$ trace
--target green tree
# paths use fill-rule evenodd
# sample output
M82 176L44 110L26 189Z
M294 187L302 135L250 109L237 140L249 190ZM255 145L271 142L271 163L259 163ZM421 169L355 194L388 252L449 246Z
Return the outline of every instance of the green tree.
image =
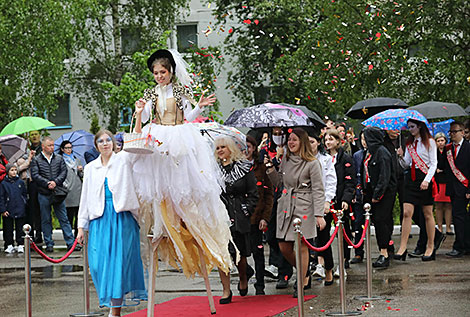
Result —
M171 29L181 9L187 6L188 0L159 1L145 0L130 0L125 2L118 0L88 0L86 27L81 30L79 34L80 49L77 53L71 68L70 85L74 92L80 99L80 106L88 113L97 112L111 131L115 132L119 126L120 111L131 104L118 103L117 98L108 98L108 86L102 83L110 83L117 87L125 80L124 75L138 67L130 57L135 51L148 49L152 43L162 35L165 30Z
M470 96L470 84L467 79L470 73L469 35L470 23L470 4L466 1L422 1L418 0L365 2L356 0L257 1L233 1L219 0L218 5L218 15L220 23L232 19L239 24L227 38L227 52L237 59L229 79L237 96L242 98L248 103L253 101L253 93L261 86L270 86L273 100L292 103L299 102L323 114L331 115L343 113L356 102L365 98L384 96L401 98L411 105L428 100L439 100L455 102L465 106Z
M42 116L46 111L50 117L57 106L57 97L65 93L64 78L67 67L65 61L71 55L78 23L70 23L76 14L79 3L75 0L51 1L30 0L28 1L13 0L0 2L0 65L0 126L5 124L21 115L37 115Z

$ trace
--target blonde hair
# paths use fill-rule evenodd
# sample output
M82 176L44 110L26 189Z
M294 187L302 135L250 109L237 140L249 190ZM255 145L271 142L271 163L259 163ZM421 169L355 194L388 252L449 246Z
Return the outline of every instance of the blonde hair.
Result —
M435 141L436 141L440 138L444 138L446 143L447 143L447 139L448 140L446 136L443 132L438 132L434 137Z
M300 143L299 155L303 160L308 161L312 161L316 160L316 158L311 147L307 132L301 128L294 128L291 133L291 134L295 134L299 139ZM289 159L289 156L294 154L289 150L289 146L288 148L287 146L286 159Z
M236 161L244 160L246 158L245 157L241 151L232 139L228 137L220 137L215 139L214 146L216 148L219 146L224 146L228 148L230 152L229 163L232 163ZM218 163L222 163L218 156L217 154L217 150L214 150L214 154Z

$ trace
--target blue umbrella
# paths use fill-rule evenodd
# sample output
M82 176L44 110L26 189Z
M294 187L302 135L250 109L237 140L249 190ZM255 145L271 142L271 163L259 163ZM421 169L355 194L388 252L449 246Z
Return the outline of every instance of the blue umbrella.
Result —
M363 126L368 126L377 127L384 130L403 130L407 129L407 120L412 119L425 123L429 130L432 131L432 127L427 120L422 114L415 110L403 109L391 109L379 113L362 122Z
M454 119L450 119L448 120L439 122L435 122L431 123L433 128L433 132L432 130L433 135L435 135L440 132L444 133L447 136L450 129L450 125L453 121L454 123Z
M94 147L94 135L90 133L83 130L77 130L72 132L66 133L62 135L54 142L55 148L55 152L58 153L60 149L60 145L63 141L67 140L71 142L73 148L72 150L72 154L78 157L81 161L84 166L86 163L84 157L84 153Z

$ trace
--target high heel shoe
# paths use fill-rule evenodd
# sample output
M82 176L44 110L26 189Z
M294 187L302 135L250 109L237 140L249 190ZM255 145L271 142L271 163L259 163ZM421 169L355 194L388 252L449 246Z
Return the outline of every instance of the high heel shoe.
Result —
M225 298L220 298L219 300L219 304L227 304L231 303L232 299L232 296L233 294L231 290L230 293L229 297Z
M406 261L407 254L407 250L406 250L402 253L404 254L398 254L398 253L393 255L393 259L396 260Z
M247 286L245 289L241 289L240 286L240 281L238 284L237 288L239 292L240 296L246 296L248 292L248 283L250 279L254 274L255 273L252 267L248 265L247 266Z
M421 259L426 262L427 261L434 261L435 259L436 251L434 248L434 250L430 256L427 256L423 255Z

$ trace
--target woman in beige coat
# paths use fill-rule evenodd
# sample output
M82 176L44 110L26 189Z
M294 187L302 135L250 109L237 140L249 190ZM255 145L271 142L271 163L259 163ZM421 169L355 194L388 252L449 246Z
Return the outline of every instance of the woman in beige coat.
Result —
M302 128L295 128L289 135L286 154L277 172L267 157L265 161L268 176L277 188L284 186L278 203L277 216L277 227L276 236L279 241L279 247L284 257L295 267L295 260L294 245L295 235L292 223L295 218L300 218L302 222L302 233L305 238L313 241L316 235L316 227L319 226L321 230L325 225L324 217L324 201L325 201L320 162L315 158L310 145L307 133ZM311 278L307 272L309 257L307 245L301 244L301 259L302 263L301 272L305 278L302 282L306 290L311 284ZM294 297L297 291L294 286Z

